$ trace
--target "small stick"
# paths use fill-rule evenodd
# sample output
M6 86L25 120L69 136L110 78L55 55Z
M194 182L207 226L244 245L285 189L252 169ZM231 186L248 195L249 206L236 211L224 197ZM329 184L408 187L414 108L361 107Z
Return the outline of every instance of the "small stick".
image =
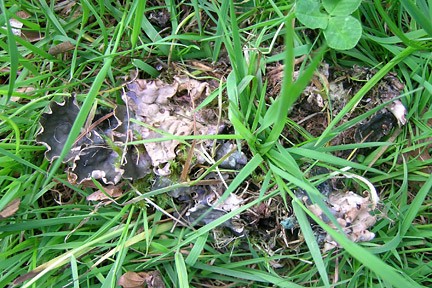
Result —
M85 131L80 134L76 140L75 139L74 145L80 140L88 133L96 127L105 120L114 115L114 112L110 112L99 119L93 123L87 128L86 127Z

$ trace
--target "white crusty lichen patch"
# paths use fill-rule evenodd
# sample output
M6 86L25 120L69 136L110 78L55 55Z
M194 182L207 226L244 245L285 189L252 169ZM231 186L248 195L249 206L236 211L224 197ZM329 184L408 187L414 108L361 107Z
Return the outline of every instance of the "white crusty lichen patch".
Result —
M355 242L365 242L374 239L375 235L373 232L369 231L369 228L373 226L377 220L375 216L371 214L373 205L369 196L363 197L351 191L346 192L335 192L329 195L327 203L330 211L336 219L339 226L341 226L344 232L349 239ZM333 229L337 229L336 225L329 220L324 214L321 208L317 204L307 205L308 200L305 197L304 201L307 207L311 212L331 226ZM338 243L333 240L331 236L326 234L323 252L329 251L333 248L338 247Z
M338 226L342 227L343 231L348 238L355 242L366 242L375 239L375 234L369 230L377 222L377 216L373 213L377 206L379 199L376 189L370 181L362 176L349 172L351 167L346 167L331 174L334 177L340 174L347 178L354 178L364 183L370 189L362 196L352 191L343 192L337 191L331 192L325 202L329 210L336 220L339 225L335 225L324 213L318 204L312 204L307 196L302 198L305 205L310 211L334 229L338 231ZM327 233L324 242L323 253L339 246L337 242Z
M344 193L334 193L329 196L329 204L331 202L332 210L335 214L337 220L350 240L357 242L365 242L374 239L375 234L367 229L371 228L376 222L376 216L370 214L373 205L369 197L363 197L351 191ZM337 246L337 243L328 235L327 235L323 250L327 251Z

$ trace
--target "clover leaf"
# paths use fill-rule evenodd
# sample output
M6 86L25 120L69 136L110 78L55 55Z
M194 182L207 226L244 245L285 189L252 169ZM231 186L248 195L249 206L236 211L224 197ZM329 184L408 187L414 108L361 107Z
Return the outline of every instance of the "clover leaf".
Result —
M322 5L329 15L334 16L346 16L350 15L355 11L357 10L361 3L361 0L323 0Z
M332 48L338 50L347 50L353 48L357 44L361 37L362 33L362 27L360 22L350 14L356 11L361 3L361 0L296 0L296 17L305 27L312 29L321 29L328 44Z
M351 16L339 16L335 17L331 17L328 24L327 28L323 32L329 46L334 49L341 50L347 50L353 48L357 43L361 37L362 31L362 26L358 20Z
M327 14L321 12L321 5L318 0L303 0L297 2L296 11L296 16L302 24L309 28L314 29L319 28L324 30L327 26L328 22L328 18L329 18Z

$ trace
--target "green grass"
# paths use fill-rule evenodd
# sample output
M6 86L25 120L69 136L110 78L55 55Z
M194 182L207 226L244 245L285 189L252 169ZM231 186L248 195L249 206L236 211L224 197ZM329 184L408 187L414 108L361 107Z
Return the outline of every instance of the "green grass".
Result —
M0 212L14 199L21 199L18 211L0 222L0 288L18 281L25 287L114 287L121 275L128 271L159 271L166 287L202 287L206 284L233 284L242 287L413 287L432 285L431 246L431 170L432 116L432 60L431 1L364 1L355 15L363 24L363 35L356 47L347 51L336 51L328 48L321 34L310 33L295 20L294 1L176 1L166 0L163 7L151 5L154 1L127 0L121 1L83 0L65 10L56 5L62 1L14 1L1 1L0 31ZM195 141L205 139L231 139L250 150L248 163L229 184L221 198L244 191L246 182L255 187L256 195L239 208L202 227L181 227L165 216L181 208L168 196L166 188L151 191L151 181L125 182L126 194L109 205L97 205L85 199L94 189L69 183L62 160L66 156L93 108L120 103L125 77L137 69L140 78L171 77L180 70L159 72L157 65L188 65L188 59L205 63L226 61L231 69L224 79L216 79L220 85L198 109L220 106L233 129L233 134L180 136L164 135L164 139L177 139L188 151ZM300 187L325 211L325 206L315 185L323 179L307 178L304 167L326 167L331 173L352 166L350 172L367 178L379 191L381 216L372 229L376 236L371 242L353 243L311 213L291 192ZM286 131L303 129L290 119L290 110L323 60L333 67L351 67L355 65L375 68L377 72L331 120L326 130L317 137L304 133L306 141L283 146ZM393 142L360 143L337 147L328 145L332 139L364 119L373 112L362 114L348 122L341 121L388 72L394 72L405 86L401 100L408 109L407 122ZM296 250L283 244L282 235L276 240L280 248L273 251L265 241L252 233L241 240L216 226L263 203L275 203L280 200L282 209L296 214L300 227L302 240ZM51 164L44 157L44 147L36 143L40 117L51 101L60 101L75 94L81 109L60 157ZM276 99L268 99L267 69L279 61L284 61L282 89ZM322 254L309 223L311 218L340 243L341 248ZM331 155L337 150L367 147L374 144L372 154L354 162ZM9 21L12 17L24 23L23 32L38 32L42 37L33 41L14 35ZM172 15L164 29L151 21L150 13L162 11L165 7ZM67 41L75 48L56 55L48 54L49 48ZM293 80L295 58L305 56L298 79ZM366 189L354 179L345 179L349 189ZM218 235L233 239L226 246L220 247ZM198 182L200 178L173 186L182 187ZM26 11L29 17L17 17L17 11ZM216 170L212 164L204 175ZM144 143L149 140L138 140L129 144ZM385 153L377 154L386 145ZM194 74L185 68L181 72ZM204 81L210 78L199 75Z

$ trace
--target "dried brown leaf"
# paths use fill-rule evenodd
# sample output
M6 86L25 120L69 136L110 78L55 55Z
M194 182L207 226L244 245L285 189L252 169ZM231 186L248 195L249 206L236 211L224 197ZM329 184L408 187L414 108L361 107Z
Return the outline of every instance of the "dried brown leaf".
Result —
M121 276L117 284L125 288L136 288L145 287L146 280L147 276L147 274L143 272L138 273L136 272L127 272Z
M153 288L166 288L161 277L159 271L141 272L131 272L129 271L122 275L117 283L124 288L140 288L144 287Z
M106 187L104 187L104 191L98 190L85 198L89 201L99 201L110 200L114 198L120 197L123 193L123 192L120 186L116 185L110 185Z
M0 220L2 220L12 216L18 211L20 203L20 199L18 198L17 198L8 203L6 207L1 211L0 212Z
M77 4L75 0L65 0L63 1L56 1L56 3L54 7L54 10L63 16L68 16L71 12L73 7Z
M11 25L13 34L22 38L30 42L35 42L40 40L43 38L39 32L37 31L28 30L28 28L24 28L23 29L24 25L21 21L13 18L9 20ZM17 17L22 19L26 19L30 17L31 15L24 11L19 11L15 13Z
M31 271L23 275L18 277L13 281L13 285L18 285L37 276L41 271L43 269L38 269L39 267L38 268Z
M146 125L131 124L131 128L143 139L156 139L165 137L164 134L179 136L191 135L195 131L199 134L206 134L218 131L215 124L207 121L202 123L195 120L196 116L193 106L194 101L208 95L209 91L208 84L186 77L174 77L174 81L171 85L160 80L148 80L138 79L132 82L127 85L128 91L123 95L123 99L128 106L134 118ZM176 157L176 148L180 142L176 140L171 140L167 141L156 141L144 144L146 150L155 168L172 160Z
M20 18L25 19L29 18L31 15L25 11L18 11L17 13L16 11L16 16Z
M60 54L74 49L75 47L70 41L66 41L51 47L48 52L50 54L54 56Z
M21 38L22 38L29 42L36 42L41 40L45 37L40 32L36 31L21 30Z
M206 225L214 221L227 214L228 212L222 209L213 207L209 204L197 203L196 205L187 211L185 215L185 219L191 224L201 226ZM233 218L219 224L222 227L227 227L233 232L238 235L242 234L244 230L243 224L235 222ZM227 205L226 208L233 209L233 205Z
M21 35L21 28L23 27L23 23L15 19L11 18L9 21L11 28L12 32L14 35L19 36Z

